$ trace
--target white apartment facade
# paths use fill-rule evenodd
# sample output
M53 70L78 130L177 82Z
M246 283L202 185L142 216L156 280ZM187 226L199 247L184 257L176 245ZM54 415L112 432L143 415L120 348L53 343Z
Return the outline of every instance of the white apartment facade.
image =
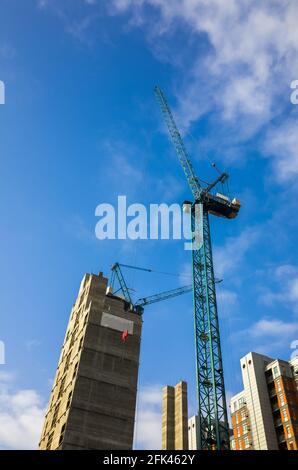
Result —
M235 450L298 450L298 357L288 362L251 352L240 360L244 390L231 398L231 413L233 432L233 439L232 443Z

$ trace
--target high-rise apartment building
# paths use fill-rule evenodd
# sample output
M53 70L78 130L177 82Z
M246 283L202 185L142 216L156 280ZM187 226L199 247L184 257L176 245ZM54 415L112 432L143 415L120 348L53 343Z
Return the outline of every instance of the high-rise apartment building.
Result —
M188 411L187 388L187 383L182 381L175 386L165 386L163 389L162 425L162 449L167 450L188 450Z
M188 419L188 434L189 450L198 450L199 434L200 430L199 429L200 423L199 416L195 415ZM222 429L221 438L222 440L226 438L226 432L224 424L222 424ZM233 433L231 429L229 429L230 437L230 447L232 447L233 443ZM204 425L201 430L201 432L204 432Z
M260 450L298 450L298 357L289 361L279 360L251 352L240 360L244 390L231 398L231 413L234 438L233 445L235 450L247 450L251 449Z
M43 450L70 449L132 449L134 427L142 320L138 313L131 310L126 301L120 297L107 293L107 279L101 274L86 274L82 281L77 299L72 309L50 398L40 442L39 448Z
M189 450L196 450L198 449L199 435L199 428L198 430L199 422L199 416L195 415L188 419L188 440Z

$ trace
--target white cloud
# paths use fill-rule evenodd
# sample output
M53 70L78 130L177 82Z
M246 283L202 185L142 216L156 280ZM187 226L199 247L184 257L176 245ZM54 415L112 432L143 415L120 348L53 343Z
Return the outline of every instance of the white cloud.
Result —
M183 264L180 270L179 279L180 284L183 286L187 284L188 283L190 284L192 281L192 262L188 262Z
M292 309L296 314L298 311L298 267L291 265L285 264L267 270L262 276L266 275L266 279L270 279L270 285L275 287L265 287L261 286L259 289L260 292L259 297L260 302L268 306L273 306L277 304L281 304L285 307Z
M220 278L228 275L234 271L239 265L242 261L248 250L255 244L258 239L259 235L259 230L256 228L252 228L250 227L243 230L241 234L235 237L228 237L224 245L220 247L216 247L214 251L215 267L216 275Z
M45 411L41 398L35 390L30 389L14 390L13 385L13 375L3 372L0 376L0 449L11 449L15 450L28 449L37 449L41 431Z
M272 158L275 175L280 181L284 182L297 177L298 171L298 142L297 121L293 118L289 118L281 126L271 128L268 133L263 147L265 152ZM298 75L298 68L297 70L297 77Z
M235 304L237 301L237 295L235 292L225 289L221 289L219 292L218 296L220 299L221 300L229 305L235 305Z
M298 333L298 322L294 320L290 321L283 321L278 318L268 317L263 317L249 327L234 334L233 336L233 340L239 343L244 352L253 351L257 352L261 354L278 356L286 351L287 356L289 357L291 353L291 344L293 340L297 339Z
M15 377L14 374L10 373L11 372L0 371L0 383L4 383L2 382L8 383L14 380Z
M286 338L298 332L298 322L284 322L280 320L276 319L261 319L252 326L249 331L251 336L255 338L266 337L273 337L282 338L280 337Z
M106 139L98 145L100 152L103 156L104 165L100 169L101 175L104 179L110 185L117 187L118 194L124 194L134 196L139 189L140 184L143 188L144 176L142 169L143 162L139 159L139 149L135 148L131 143L130 145L119 139ZM112 179L111 176L111 169L117 169L117 171L112 171Z
M37 0L37 4L38 8L42 9L47 7L48 5L48 0Z
M178 70L174 90L178 99L177 112L182 128L187 128L204 114L210 112L213 117L213 124L217 134L206 140L209 151L216 155L220 144L221 158L230 161L237 146L263 129L265 133L260 149L265 156L271 156L274 175L279 182L284 183L298 174L296 119L290 118L273 127L271 123L272 119L282 114L290 104L291 82L298 78L298 29L296 23L298 12L298 3L285 0L274 0L267 2L252 0L112 0L105 3L107 12L112 15L128 13L124 30L129 31L127 25L141 28L158 60L170 63ZM96 23L103 13L104 4L95 0L82 0L77 5L84 8L69 8L69 2L54 0L36 0L40 8L51 10L64 23L66 31L81 42L90 45L97 43L94 36L103 29L96 28ZM182 26L186 32L188 42L199 45L192 49L191 61L185 63L189 44L173 42L173 33ZM100 40L109 41L106 30ZM119 163L126 165L120 156Z
M224 289L220 287L217 287L217 298L219 309L221 319L222 318L226 318L232 316L235 307L238 303L238 297L237 293L228 289Z
M136 420L134 442L134 448L139 449L147 449L156 450L161 449L161 434L162 412L162 386L158 385L151 386L142 386L138 393Z
M261 2L257 0L173 0L113 0L114 13L130 12L135 25L140 26L146 33L158 57L177 65L177 55L185 53L183 45L168 48L168 55L164 58L160 53L161 45L172 40L172 33L178 25L184 25L189 35L193 35L198 44L208 40L204 53L198 47L192 58L192 66L185 67L183 60L180 65L183 69L184 78L177 88L179 118L186 127L206 112L215 111L216 118L221 117L222 136L221 145L223 149L227 134L230 146L253 135L283 111L290 103L290 84L293 79L297 79L298 67L298 31L295 19L298 14L298 2L281 1ZM282 182L298 173L296 124L294 120L269 131L263 149L274 156L274 167L276 178ZM154 15L148 14L148 5L155 11ZM230 133L236 124L237 132Z
M289 297L291 301L296 302L298 301L298 277L294 278L295 279L290 280L289 285Z
M41 342L39 340L35 339L30 339L25 342L26 349L29 351L31 351L35 349L41 345Z

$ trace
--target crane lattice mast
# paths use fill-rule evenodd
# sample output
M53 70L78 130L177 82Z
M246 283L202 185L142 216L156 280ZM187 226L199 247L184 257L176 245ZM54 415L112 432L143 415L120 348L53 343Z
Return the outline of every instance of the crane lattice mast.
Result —
M160 87L155 87L155 93L160 106L172 140L194 198L191 208L191 224L193 239L192 257L193 273L193 294L197 387L199 428L198 449L206 450L211 449L229 449L229 429L226 402L221 348L214 273L209 220L209 213L219 216L229 218L235 218L240 208L240 202L236 198L231 201L228 197L218 194L214 195L209 192L220 182L224 182L228 177L227 173L222 173L215 182L206 187L202 187L196 175L182 139L166 99Z

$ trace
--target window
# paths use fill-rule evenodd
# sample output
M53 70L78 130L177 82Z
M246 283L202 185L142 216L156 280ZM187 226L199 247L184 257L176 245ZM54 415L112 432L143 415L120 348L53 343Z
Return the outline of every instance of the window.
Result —
M233 404L234 411L238 410L237 409L237 402L236 400Z
M273 374L274 378L278 376L279 374L278 368L276 365L273 369Z
M53 416L52 421L52 422L51 426L53 427L56 423L58 415L59 405L60 404L56 405Z
M250 447L249 438L247 437L244 438L245 448L249 448Z
M237 437L240 438L241 436L240 429L238 426L237 431Z
M280 406L283 406L285 403L284 396L281 392L281 394L279 394L279 398Z
M286 431L288 439L290 436L291 438L291 430L290 426L286 426Z
M282 409L283 420L286 421L288 420L288 416L287 411L285 408L283 411Z
M80 340L78 351L80 351L82 349L83 341L84 337L82 336Z
M59 390L58 395L58 399L60 398L64 390L66 376L65 375L61 381Z
M243 433L247 433L248 431L248 426L249 425L245 424L243 426Z
M78 329L77 326L73 332L70 343L69 348L70 350L71 348L72 347L75 340Z
M70 359L70 353L69 353L66 359L64 367L64 373L68 370Z
M280 379L276 380L276 385L277 391L281 391L282 390L280 380L278 380Z
M61 428L61 430L59 440L59 446L61 445L63 440L65 431L66 424L65 422Z
M67 401L66 409L68 409L70 405L72 395L72 391L71 391L68 396Z
M247 415L245 410L242 410L241 413L242 420L246 419L247 417Z
M53 432L49 435L47 443L46 450L50 450L51 448L53 437L54 432Z
M75 365L72 379L74 379L78 368L78 361Z
M243 406L245 403L244 397L242 397L238 400L239 406L239 408Z

